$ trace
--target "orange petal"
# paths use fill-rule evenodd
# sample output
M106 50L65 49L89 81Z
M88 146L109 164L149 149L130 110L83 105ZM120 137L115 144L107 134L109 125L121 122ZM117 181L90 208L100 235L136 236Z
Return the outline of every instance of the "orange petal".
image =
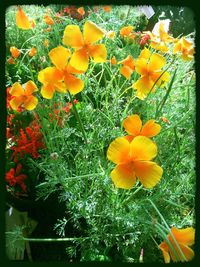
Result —
M165 58L160 55L155 53L156 54L153 54L151 55L149 60L148 67L149 71L156 71L161 69L166 63L166 62Z
M70 74L67 74L64 79L66 86L69 92L74 95L75 94L76 94L83 90L84 85L83 81L76 77Z
M145 48L141 51L141 52L138 58L140 59L141 58L145 59L149 59L151 55L151 51L149 49Z
M107 155L108 159L117 164L121 164L126 163L130 161L129 155L130 151L130 144L126 139L122 137L118 137L110 144L107 151Z
M11 99L9 103L10 103L10 105L13 110L17 110L19 106L23 103L23 96L17 96L19 97L15 97Z
M187 246L182 244L179 244L180 248L182 251L187 261L191 261L193 258L195 254L193 250Z
M117 63L119 64L123 64L129 67L133 70L135 69L135 66L133 58L129 55L125 58L125 59Z
M24 108L28 110L32 110L36 107L38 103L38 99L36 97L32 96L28 96L26 100L24 102Z
M53 85L51 84L46 84L48 85L44 85L41 89L41 93L44 98L48 99L52 99L53 96L55 92L55 89Z
M168 251L168 247L166 243L164 242L162 242L159 246L159 247L161 250L162 251L165 263L170 263L170 256Z
M141 75L148 75L148 72L147 59L143 58L138 58L135 63L135 71Z
M85 71L75 69L77 68L72 67L70 63L69 62L65 69L67 72L67 73L76 74L81 74L85 72Z
M14 46L12 46L11 48L10 46L10 51L13 58L18 58L19 57L21 53L19 49Z
M40 71L38 75L38 79L41 83L45 84L46 83L50 83L54 84L57 81L61 81L63 78L63 72L58 70L56 67L48 67Z
M48 54L52 63L58 68L58 69L63 70L66 65L67 65L68 61L69 57L70 59L71 54L70 50L62 46L58 46L58 47L52 49Z
M83 35L85 43L90 44L91 44L98 41L98 40L102 39L104 35L104 31L100 28L94 23L90 21L86 21L83 27Z
M133 70L128 66L122 66L120 69L120 73L124 76L125 76L126 79L130 79L131 75L133 72Z
M106 48L104 44L96 44L98 45L94 45L90 46L89 51L90 57L92 57L92 58L95 63L99 63L104 62L106 61L107 53L107 52Z
M132 164L134 165L134 170L136 175L145 188L153 188L160 180L163 173L163 169L155 163L150 161L136 161Z
M30 23L29 19L25 13L24 12L23 10L19 5L18 10L16 14L16 23L17 27L18 27L25 30L27 29L31 29L32 28L32 24Z
M131 158L133 161L140 160L150 160L156 157L157 153L157 147L155 143L151 139L144 136L136 136L133 140L130 145L131 147Z
M132 164L133 163L129 163L127 164L123 164L117 165L111 173L111 176L112 180L117 188L127 189L131 189L135 183L136 181L136 179Z
M151 137L155 136L160 132L161 128L162 127L158 124L154 122L156 121L152 119L152 120L147 121L142 128L141 132L140 134L147 137Z
M155 49L163 52L168 52L169 49L165 43L160 41L159 42L151 41L150 46Z
M9 92L12 96L20 96L24 95L24 90L19 82L15 82L12 86Z
M54 86L55 90L61 93L66 93L67 92L67 88L65 83L62 81L54 83Z
M128 116L122 123L123 126L128 134L135 136L139 135L142 127L142 122L140 118L137 114L133 114L135 115Z
M79 26L75 25L70 25L66 26L66 27L64 31L63 42L64 45L70 46L76 49L83 47L84 43L83 36L80 30Z
M86 50L85 49L81 49L79 50L74 52L72 56L70 61L70 65L74 68L81 71L85 72L88 68L89 61L89 57Z
M28 81L25 85L25 89L24 92L26 96L27 94L27 96L32 94L33 92L38 91L38 89L36 85L33 81L29 80L31 81Z
M135 137L131 135L127 135L123 137L129 142L130 144L131 142L134 138Z
M178 229L174 227L172 227L171 231L178 243L181 243L185 245L193 245L195 240L195 229L192 227L188 227L184 229ZM172 237L168 237L171 239L172 239Z

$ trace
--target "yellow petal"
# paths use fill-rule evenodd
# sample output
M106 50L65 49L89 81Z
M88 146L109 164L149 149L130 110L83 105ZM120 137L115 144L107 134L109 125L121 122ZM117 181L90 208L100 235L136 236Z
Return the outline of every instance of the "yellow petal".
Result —
M131 75L133 72L133 70L128 66L123 66L120 68L120 72L126 79L130 79Z
M69 64L65 67L65 71L66 69L67 73L76 74L81 74L85 72L86 71L78 70L75 68L71 66L72 65L68 63Z
M141 75L148 75L148 70L147 59L143 58L138 58L135 63L135 71Z
M127 189L131 189L132 188L136 181L136 179L132 164L133 163L128 163L130 164L123 164L117 165L111 173L111 176L112 180L117 188Z
M28 81L25 85L25 91L24 92L26 96L27 94L27 96L32 94L33 92L38 91L38 89L36 85L33 81L29 80L31 81Z
M80 30L79 26L75 25L70 25L66 26L66 27L64 31L63 41L63 45L64 44L71 47L76 49L81 48L84 44L83 36Z
M48 84L44 85L41 89L41 93L43 97L47 99L51 99L53 96L55 92L55 90L54 86L50 84Z
M90 44L91 44L98 41L98 40L102 39L104 35L104 31L100 28L94 23L90 21L86 21L83 27L83 35L85 43Z
M11 99L9 103L10 103L10 105L13 110L17 110L19 106L23 103L23 96L17 96L19 97L15 97Z
M152 54L149 61L148 67L149 71L156 71L161 69L166 63L166 62L165 58L160 55L155 53L156 54Z
M52 63L59 69L62 70L65 69L63 68L67 65L68 61L69 57L70 59L71 54L70 50L62 46L59 46L51 50L48 54Z
M173 53L176 53L181 51L181 44L179 40L177 43L176 42L173 49Z
M174 227L172 227L171 231L178 243L181 243L185 245L193 245L195 240L195 229L192 227L188 227L184 229L178 229ZM171 240L171 237L170 238Z
M110 144L107 151L107 155L108 159L117 164L121 164L126 163L130 161L129 155L130 151L130 144L126 139L122 137L118 137Z
M168 245L164 242L162 242L159 246L159 247L161 250L162 251L165 263L170 263L170 256L168 250Z
M105 62L106 60L107 55L107 51L105 45L103 44L96 44L98 45L94 45L90 46L89 51L90 56L94 62L98 63Z
M88 68L89 61L89 57L86 50L85 49L81 49L79 50L74 52L72 56L70 61L70 65L74 68L81 71L85 72Z
M48 67L40 71L38 75L38 79L41 83L45 84L46 83L50 83L54 84L57 81L61 81L63 78L63 72L59 70L55 67Z
M151 51L149 49L145 48L141 51L141 52L138 58L140 59L141 58L145 59L149 59L149 58L151 55Z
M142 127L142 122L140 118L137 114L133 114L135 115L128 116L122 123L123 126L128 134L135 136L139 135Z
M19 82L15 82L12 86L9 92L12 96L20 96L24 95L24 90Z
M64 79L64 81L69 92L74 95L75 94L76 94L83 90L84 85L83 81L76 77L70 74L67 74Z
M151 41L150 46L155 49L163 52L168 52L169 49L165 43L160 41L159 42Z
M157 153L157 147L155 143L151 139L144 136L136 136L133 140L130 145L131 147L131 158L133 161L138 160L150 160L156 157Z
M66 93L67 92L67 88L64 82L62 81L54 83L54 86L55 90L61 93Z
M151 75L151 78L154 83L156 82L156 86L162 87L166 85L165 84L169 81L170 77L170 74L168 72L160 71L158 72L156 72ZM155 89L155 85L154 88L152 91L156 90Z
M155 186L160 180L163 173L163 169L155 163L150 161L136 161L132 164L134 165L134 170L136 175L145 188L151 188Z
M160 132L161 128L162 127L158 124L154 122L156 121L152 119L152 120L147 121L142 128L141 132L140 134L147 137L151 137L155 136Z
M38 103L38 99L36 97L32 96L28 96L26 100L24 102L24 108L28 110L32 110L36 107Z
M143 100L148 94L152 88L154 84L154 81L150 78L152 77L146 76L145 76L141 77L141 78L137 80L137 82L133 84L133 88L137 90L136 96L141 99Z
M29 19L25 13L24 12L23 10L19 5L18 10L16 14L16 23L17 27L18 27L25 30L27 29L31 29L32 27L31 23L30 23Z

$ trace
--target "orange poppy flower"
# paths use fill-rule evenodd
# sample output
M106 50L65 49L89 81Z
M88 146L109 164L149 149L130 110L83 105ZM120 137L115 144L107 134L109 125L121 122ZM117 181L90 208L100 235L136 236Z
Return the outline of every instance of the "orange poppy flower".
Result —
M130 26L126 26L122 28L121 27L120 33L121 37L126 38L126 37L132 39L136 38L135 37L135 35L133 31L134 29L134 27L129 25Z
M178 40L174 46L173 51L173 53L181 53L182 59L185 60L192 60L194 56L193 57L194 51L194 47L192 43L193 42L191 42L187 40L183 37L179 40Z
M161 127L159 124L155 123L155 120L152 119L147 121L142 127L142 122L140 118L137 114L134 114L127 117L127 118L123 120L122 124L126 131L126 132L130 135L126 136L127 140L131 141L134 137L139 136L145 136L150 138L155 136L160 133Z
M104 44L93 44L96 42L102 39L104 35L104 31L97 26L97 25L90 21L86 21L83 27L83 35L81 32L79 26L75 25L70 25L66 26L64 33L63 39L63 43L75 49L75 51L72 56L70 62L71 66L78 70L80 70L84 72L88 69L89 59L90 58L96 63L106 62L107 52L106 48Z
M125 58L125 59L117 63L119 64L123 64L124 65L120 68L120 72L126 79L130 79L131 75L135 69L135 66L133 58L129 55Z
M29 56L32 57L36 55L37 51L38 50L34 47L32 47L28 53Z
M21 53L19 49L14 46L12 46L11 48L10 46L10 51L13 58L18 58L19 57Z
M54 20L51 18L52 17L47 14L45 14L44 17L44 22L48 25L53 25L54 24Z
M102 6L102 9L106 12L110 12L112 9L112 7L110 6Z
M165 58L160 55L156 53L151 54L150 50L146 48L141 51L141 52L140 56L138 58L135 63L135 68L136 72L140 74L142 76L133 84L133 88L137 90L136 95L139 99L143 100L152 89L152 92L156 91L155 90L155 86L158 86L163 87L166 83L169 80L170 76L168 72L163 72L162 67L164 67L166 63ZM154 85L155 83L156 81L156 85Z
M79 7L77 10L78 13L82 16L84 16L85 15L85 11L83 7Z
M123 137L119 137L114 140L109 146L107 153L107 158L117 165L111 172L111 178L114 183L116 187L126 189L131 189L136 181L136 176L145 188L151 188L155 186L160 180L163 172L162 168L154 162L150 161L157 156L157 147L155 143L150 139L144 136L137 136L130 142Z
M115 56L114 56L110 59L110 63L113 65L117 64L117 61Z
M25 30L31 29L35 26L35 22L32 20L30 20L24 12L22 8L19 6L18 5L18 10L16 14L16 23L17 27L22 29Z
M172 227L170 232L167 236L169 241L178 255L179 259L176 259L176 258L173 252L169 246L165 241L160 244L159 247L162 251L165 263L169 263L171 258L173 262L182 261L191 261L194 256L194 251L188 246L192 246L194 244L195 236L195 230L193 227L189 227L184 229L178 229L174 227ZM170 233L172 233L178 244L182 252L185 257L185 259L184 260L178 249Z
M15 82L12 86L9 92L13 97L10 101L10 105L13 110L17 110L21 105L27 110L33 110L36 106L38 102L38 99L32 95L34 93L32 92L38 91L37 87L34 82L32 82L31 80L21 86L19 82Z
M7 63L10 64L16 64L16 63L13 57L10 57L7 59Z
M71 54L70 50L62 46L58 46L50 51L48 55L49 55L51 61L54 65L56 67L48 67L43 70L39 71L38 79L43 85L42 90L41 88L41 93L44 98L51 99L56 90L57 91L62 93L66 93L68 91L72 94L76 94L83 90L84 85L83 81L73 75L73 74L77 74L84 73L78 70L77 70L71 66L68 62L71 55Z

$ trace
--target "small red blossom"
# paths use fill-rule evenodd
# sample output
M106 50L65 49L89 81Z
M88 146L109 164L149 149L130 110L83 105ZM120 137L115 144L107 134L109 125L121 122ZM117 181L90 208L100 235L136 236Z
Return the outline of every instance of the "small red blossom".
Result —
M144 47L145 44L149 44L148 43L151 38L149 34L146 34L142 36L140 40L140 43L139 43L141 47Z
M20 174L20 173L22 169L22 164L20 163L18 163L16 167L16 169L12 168L7 172L5 178L9 185L10 186L20 185L23 191L26 192L26 186L24 182L25 179L27 179L27 176L24 174Z

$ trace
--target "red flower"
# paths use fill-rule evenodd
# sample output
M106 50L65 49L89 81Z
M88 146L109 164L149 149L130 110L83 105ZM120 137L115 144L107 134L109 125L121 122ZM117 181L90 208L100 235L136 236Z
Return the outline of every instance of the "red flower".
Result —
M5 178L9 185L11 186L15 186L17 184L21 186L22 190L26 192L26 185L24 184L24 180L28 178L27 177L25 174L20 174L22 168L22 164L20 163L18 163L16 167L16 169L12 168L6 173L6 177Z

